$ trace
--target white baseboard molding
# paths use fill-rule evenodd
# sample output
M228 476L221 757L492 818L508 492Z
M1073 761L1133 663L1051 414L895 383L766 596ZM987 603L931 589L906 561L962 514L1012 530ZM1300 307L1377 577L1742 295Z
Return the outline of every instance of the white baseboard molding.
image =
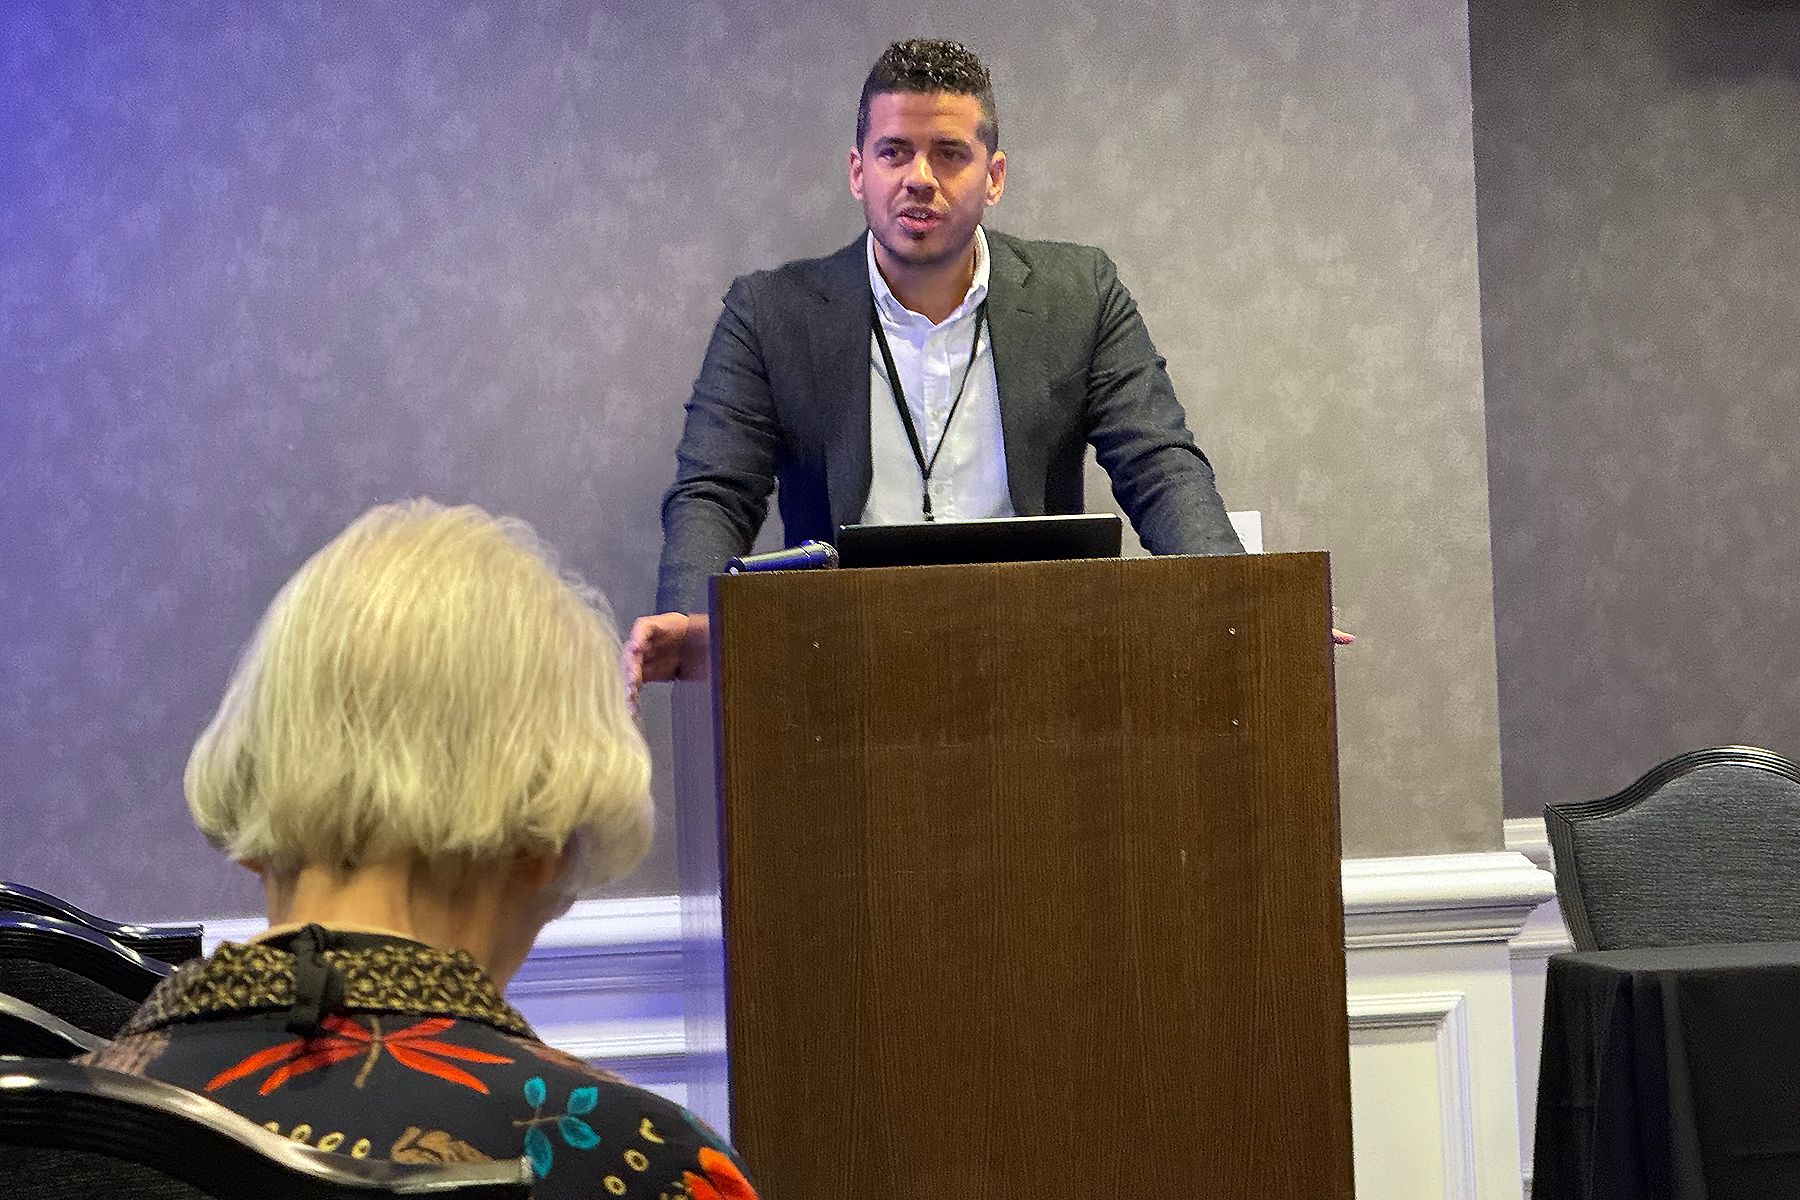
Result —
M1522 854L1506 851L1345 860L1342 866L1347 950L1388 946L1397 947L1511 941L1533 911L1555 893L1552 878Z

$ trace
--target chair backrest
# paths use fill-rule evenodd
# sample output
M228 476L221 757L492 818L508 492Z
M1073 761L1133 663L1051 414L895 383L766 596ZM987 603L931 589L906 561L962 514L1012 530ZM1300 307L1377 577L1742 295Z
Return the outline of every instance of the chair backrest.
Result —
M1663 762L1617 794L1596 800L1546 805L1544 818L1553 853L1559 903L1577 949L1606 949L1715 943L1800 940L1800 764L1754 747L1726 746L1691 752Z
M369 1200L385 1196L446 1195L454 1200L524 1200L530 1195L531 1169L524 1159L446 1166L403 1164L330 1153L294 1143L205 1098L163 1082L52 1060L0 1059L0 1176L9 1197L57 1200L103 1196L233 1200Z
M31 1004L0 992L0 1056L17 1056L51 1058L69 1058L101 1049L109 1043L106 1039L92 1035Z
M0 912L0 990L46 1011L88 1033L102 1037L113 1037L159 982L174 970L167 963L147 958L81 925L47 916Z
M202 927L196 924L180 925L156 925L114 922L87 912L52 894L21 884L0 880L0 911L42 915L82 925L148 957L176 965L202 954Z

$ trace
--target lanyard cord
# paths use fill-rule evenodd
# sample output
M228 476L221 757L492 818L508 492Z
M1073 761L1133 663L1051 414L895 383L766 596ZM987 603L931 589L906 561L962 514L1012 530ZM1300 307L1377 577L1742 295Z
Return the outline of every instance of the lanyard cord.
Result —
M945 418L939 440L929 459L924 454L920 437L911 415L884 330L880 312L872 299L873 329L883 360L891 393L895 401L914 457L922 475L922 513L925 521L935 521L929 491L932 472L945 444L950 426L960 406L970 374L977 357L982 330L987 318L987 302L985 298L978 307L970 354L955 397Z

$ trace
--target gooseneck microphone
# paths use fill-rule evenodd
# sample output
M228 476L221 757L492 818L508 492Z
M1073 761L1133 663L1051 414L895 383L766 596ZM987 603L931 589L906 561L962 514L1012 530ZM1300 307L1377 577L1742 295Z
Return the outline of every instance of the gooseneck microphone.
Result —
M766 571L835 568L839 563L839 554L834 546L818 540L808 540L796 546L765 553L731 558L726 565L726 572L732 574Z

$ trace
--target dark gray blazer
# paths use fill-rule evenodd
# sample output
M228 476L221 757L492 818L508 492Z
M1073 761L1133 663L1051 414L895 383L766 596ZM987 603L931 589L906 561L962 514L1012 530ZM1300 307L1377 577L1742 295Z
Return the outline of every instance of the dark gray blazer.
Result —
M834 254L740 277L730 287L688 406L676 479L662 501L664 536L656 611L704 611L707 577L749 549L766 516L769 492L775 484L787 543L835 539L837 527L858 521L870 489L870 353L872 308L863 237ZM1010 496L1019 515L1081 513L1085 446L1091 443L1143 545L1154 554L1243 552L1214 484L1213 469L1193 441L1168 376L1136 308L1107 255L1092 247L1017 239L990 230L989 318Z

